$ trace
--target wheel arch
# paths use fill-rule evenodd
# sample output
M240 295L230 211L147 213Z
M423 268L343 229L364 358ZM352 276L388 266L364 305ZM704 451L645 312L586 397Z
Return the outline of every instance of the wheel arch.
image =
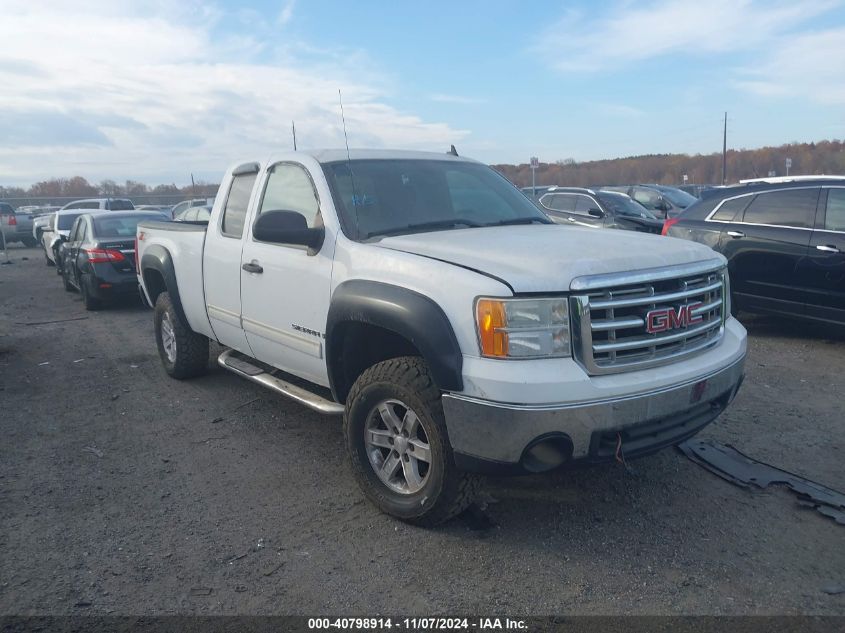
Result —
M168 292L178 317L187 326L188 321L184 312L180 296L172 257L169 251L161 245L154 244L147 248L140 262L141 272L145 288L152 306L155 306L157 297L163 292Z
M331 392L338 402L344 402L354 382L363 371L377 362L400 356L412 355L421 356L426 362L439 389L449 391L462 391L462 354L450 322L440 306L428 297L409 289L376 281L354 280L342 283L333 294L326 325L326 359Z

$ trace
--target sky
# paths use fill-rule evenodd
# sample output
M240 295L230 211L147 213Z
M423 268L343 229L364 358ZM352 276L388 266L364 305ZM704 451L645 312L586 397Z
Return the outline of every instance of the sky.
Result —
M343 147L344 139L338 92L342 95L349 146L446 151L453 143L462 154L490 163L526 163L532 155L547 163L571 158L580 161L653 153L709 153L721 150L723 116L728 113L728 146L739 149L845 137L845 0L653 0L581 1L429 0L415 3L366 0L146 0L0 0L0 185L26 185L49 178L80 175L95 183L105 179L187 184L191 176L216 183L228 165L240 160L264 159L270 152L292 148L291 122L295 122L298 148Z

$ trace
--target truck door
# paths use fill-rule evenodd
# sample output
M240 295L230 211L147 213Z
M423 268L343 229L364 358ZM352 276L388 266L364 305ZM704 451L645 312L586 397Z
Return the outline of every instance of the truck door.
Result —
M231 179L220 186L227 193L220 203L221 207L209 223L202 255L203 269L202 275L204 287L206 307L211 327L220 343L253 357L241 324L241 255L246 217L259 168L258 163L248 163L234 170ZM200 254L194 254L198 262Z
M324 386L329 386L325 359L325 328L330 299L331 277L335 241L328 232L320 250L314 253L304 246L262 242L256 240L250 229L244 241L241 276L241 294L243 306L243 326L254 357L275 367L291 372ZM309 171L298 162L279 162L269 168L251 225L266 211L293 211L303 215L309 227L321 226L320 200Z

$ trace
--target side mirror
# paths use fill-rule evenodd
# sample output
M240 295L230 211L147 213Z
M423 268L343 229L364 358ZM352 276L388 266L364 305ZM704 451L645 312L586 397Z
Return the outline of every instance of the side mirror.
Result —
M273 243L305 246L316 252L322 245L325 233L322 227L308 228L306 219L301 213L285 210L271 210L261 214L253 227L253 235L256 240Z
M588 210L588 215L598 218L603 218L605 215L604 211L601 210L597 208L591 208L589 209Z

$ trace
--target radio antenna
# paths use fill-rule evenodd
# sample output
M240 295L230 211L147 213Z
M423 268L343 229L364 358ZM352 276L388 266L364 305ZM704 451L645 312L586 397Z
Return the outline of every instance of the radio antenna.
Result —
M343 129L347 154L347 164L350 175L350 178L352 190L352 203L356 224L356 232L360 237L360 231L358 217L358 205L363 202L359 200L354 181L354 174L352 168L345 117L342 100L342 94L340 89L338 89L339 102L341 111Z
M294 151L298 150L297 149L296 136L295 123L296 122L292 121L292 127L293 147Z

